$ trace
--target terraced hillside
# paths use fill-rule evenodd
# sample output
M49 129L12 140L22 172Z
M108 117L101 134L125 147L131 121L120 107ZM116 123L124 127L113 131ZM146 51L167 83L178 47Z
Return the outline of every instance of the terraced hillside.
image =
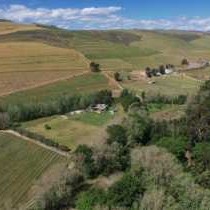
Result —
M57 163L63 159L60 156L52 152L35 145L27 142L22 139L9 134L2 133L0 132L0 186L0 209L2 209L5 204L10 207L15 206L17 207L19 203L23 202L27 197L27 193L32 186L43 173L52 165Z
M210 37L208 34L194 32L172 31L154 31L132 30L91 31L68 31L52 27L34 26L25 26L21 25L13 31L9 33L3 33L5 30L5 24L14 24L15 28L18 24L1 22L0 29L0 95L8 94L18 90L24 90L28 88L36 87L62 80L89 70L88 66L90 61L94 61L100 64L103 71L121 71L144 70L146 66L157 67L158 65L170 63L176 65L180 65L182 59L185 57L192 60L205 59L209 59L210 50L208 44Z

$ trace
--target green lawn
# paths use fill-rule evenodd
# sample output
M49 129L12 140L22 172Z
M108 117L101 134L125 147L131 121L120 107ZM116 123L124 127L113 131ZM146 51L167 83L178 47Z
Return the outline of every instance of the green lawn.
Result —
M56 116L45 118L40 119L28 122L22 124L23 127L33 132L40 134L57 142L68 147L73 150L80 144L92 144L93 137L98 134L101 129L115 117L108 112L103 114L91 113L85 113L67 117L68 116ZM45 127L46 124L52 128L48 131Z
M89 93L104 89L109 89L111 88L108 83L108 79L101 74L94 74L90 73L67 80L58 82L48 85L41 87L28 90L19 92L6 96L0 98L0 104L6 104L4 105L12 104L33 103L40 103L51 100L55 99L60 96L65 95L70 95L82 93Z
M122 84L124 87L139 92L145 91L149 96L157 95L157 94L169 96L186 95L191 95L196 93L199 88L201 84L201 82L179 75L170 75L172 76L168 76L156 77L152 79L155 83L153 84L149 84L146 80L144 81L126 82Z
M9 134L4 134L0 132L0 209L4 209L3 208L4 203L9 203L17 207L18 204L23 201L27 198L27 193L37 179L52 165L64 159L58 155L53 152L47 150L33 144L29 143L22 139Z
M97 126L101 126L105 125L108 121L112 119L115 116L112 116L109 112L105 112L101 114L95 113L85 112L87 113L82 113L84 114L77 115L70 117L70 119L80 122L90 125Z

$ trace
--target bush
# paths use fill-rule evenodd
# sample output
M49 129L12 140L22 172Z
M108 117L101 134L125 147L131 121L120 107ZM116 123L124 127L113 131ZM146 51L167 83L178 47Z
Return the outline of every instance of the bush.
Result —
M193 155L195 159L197 167L199 166L199 170L205 171L204 170L210 169L210 143L198 143L198 145L197 143L193 149Z
M50 125L46 124L44 126L46 130L51 130L52 129Z
M121 94L120 101L125 111L129 111L128 110L130 106L131 105L135 103L139 104L140 106L140 101L138 97L136 97L134 93L130 92L126 89L124 90L123 90Z
M158 146L166 148L169 152L173 153L179 160L183 162L186 161L186 157L185 156L186 150L188 147L188 139L187 141L186 137L180 137L176 138L170 137L163 137L163 138L159 140L156 144Z
M105 192L102 189L92 188L88 190L79 194L78 198L76 202L76 208L79 210L93 210L94 206L99 206L103 205L106 201L106 196Z
M107 131L108 136L107 141L108 144L112 144L112 143L116 142L122 145L126 145L127 141L126 129L123 126L119 125L110 125L112 126L108 126Z
M109 189L107 193L107 200L108 206L113 207L124 207L131 208L136 200L140 200L138 199L144 196L143 195L145 190L143 183L142 174L142 172L137 172L135 173L128 173L124 175L121 179L112 186Z

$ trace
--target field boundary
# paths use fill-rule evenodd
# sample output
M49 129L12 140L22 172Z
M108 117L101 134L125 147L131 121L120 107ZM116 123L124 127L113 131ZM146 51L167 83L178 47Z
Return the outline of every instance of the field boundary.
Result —
M11 134L17 137L19 137L23 139L24 140L37 145L38 146L51 151L57 153L57 154L65 157L68 158L70 157L70 154L66 152L59 150L54 147L49 146L36 140L23 135L13 130L1 130L0 132L3 133Z

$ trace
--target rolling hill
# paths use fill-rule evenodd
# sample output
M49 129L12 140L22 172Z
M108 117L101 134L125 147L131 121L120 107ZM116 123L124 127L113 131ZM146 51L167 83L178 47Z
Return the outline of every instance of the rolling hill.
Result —
M180 65L180 60L186 57L192 60L205 59L209 59L209 55L210 49L208 44L210 37L207 33L179 31L170 31L122 30L96 31L69 31L52 27L37 25L21 25L5 21L1 21L0 26L0 95L7 95L16 92L51 84L65 79L69 79L74 76L89 72L89 61L94 61L100 64L103 71L112 71L110 72L121 71L144 70L147 66L156 67L162 64L166 64L171 63L175 65Z

